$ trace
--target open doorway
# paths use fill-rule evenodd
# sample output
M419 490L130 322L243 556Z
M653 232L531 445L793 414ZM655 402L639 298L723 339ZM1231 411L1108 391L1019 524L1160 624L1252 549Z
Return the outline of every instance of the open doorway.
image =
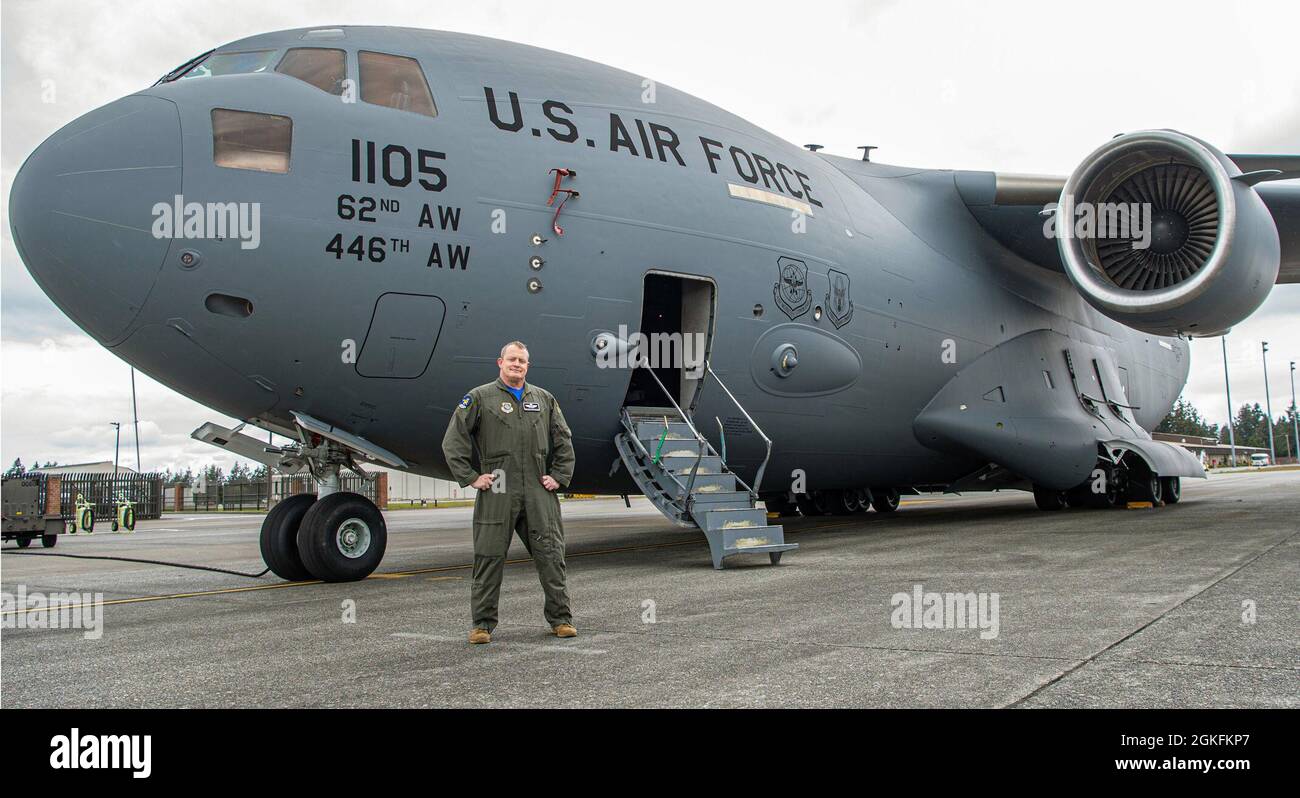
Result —
M633 369L625 401L625 406L668 407L674 402L689 413L703 376L703 369L711 344L716 296L714 282L703 278L657 272L650 272L645 275L640 331L641 348L651 367ZM651 370L668 391L668 397L651 376Z

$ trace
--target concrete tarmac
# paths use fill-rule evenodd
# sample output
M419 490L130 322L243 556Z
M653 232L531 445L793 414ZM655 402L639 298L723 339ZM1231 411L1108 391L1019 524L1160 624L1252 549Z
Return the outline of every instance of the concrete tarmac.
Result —
M296 583L129 562L42 556L49 553L162 560L258 573L260 515L172 515L139 524L137 532L63 536L54 549L4 547L0 575L4 593L103 593L103 637L87 640L82 629L22 629L8 597L0 658L0 706L20 707L1298 707L1300 695L1300 471L1230 473L1184 482L1182 503L1157 509L1038 511L1026 492L911 497L892 515L784 519L788 539L801 545L774 568L763 555L731 558L725 571L713 571L701 533L673 528L645 499L565 502L569 584L579 638L556 640L542 618L542 593L524 547L515 539L502 593L499 625L489 646L469 646L470 508L389 511L386 560L369 580L348 584ZM899 607L919 586L922 593L974 594L984 600L983 628L906 628L954 621L948 606L927 616Z

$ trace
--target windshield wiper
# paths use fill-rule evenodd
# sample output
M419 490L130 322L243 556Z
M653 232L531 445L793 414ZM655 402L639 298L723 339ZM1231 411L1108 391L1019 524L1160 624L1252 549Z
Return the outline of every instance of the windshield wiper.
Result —
M193 58L167 73L156 82L154 86L164 83L173 81L182 75L198 63L205 59L215 51L215 47Z

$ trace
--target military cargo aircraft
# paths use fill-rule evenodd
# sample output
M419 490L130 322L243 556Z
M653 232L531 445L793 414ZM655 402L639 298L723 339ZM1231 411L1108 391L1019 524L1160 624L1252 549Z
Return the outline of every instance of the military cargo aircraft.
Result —
M340 474L371 462L447 479L439 441L466 390L494 378L499 346L514 338L529 345L531 379L556 394L573 430L578 466L569 491L646 496L673 522L705 532L715 568L733 554L781 554L792 547L767 514L891 512L907 492L1029 489L1042 509L1179 500L1180 478L1205 476L1195 457L1148 435L1172 406L1189 374L1187 337L1221 334L1256 310L1275 283L1300 280L1300 188L1300 155L1225 155L1209 143L1170 129L1118 134L1063 177L897 167L800 148L704 101L630 73L557 52L469 35L395 28L341 27L281 31L240 40L201 54L149 86L83 116L47 138L15 176L10 203L14 242L36 282L69 317L116 355L185 396L296 443L272 447L243 431L205 423L193 436L314 481L317 491L279 502L262 525L262 555L283 579L355 580L369 575L383 558L387 529L373 501L340 488Z

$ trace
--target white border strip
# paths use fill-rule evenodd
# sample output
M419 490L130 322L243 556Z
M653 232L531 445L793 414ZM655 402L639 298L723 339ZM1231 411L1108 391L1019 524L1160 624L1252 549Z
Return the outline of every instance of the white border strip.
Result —
M810 217L814 215L809 203L780 194L748 186L728 183L729 192L731 197L759 202L796 211Z

